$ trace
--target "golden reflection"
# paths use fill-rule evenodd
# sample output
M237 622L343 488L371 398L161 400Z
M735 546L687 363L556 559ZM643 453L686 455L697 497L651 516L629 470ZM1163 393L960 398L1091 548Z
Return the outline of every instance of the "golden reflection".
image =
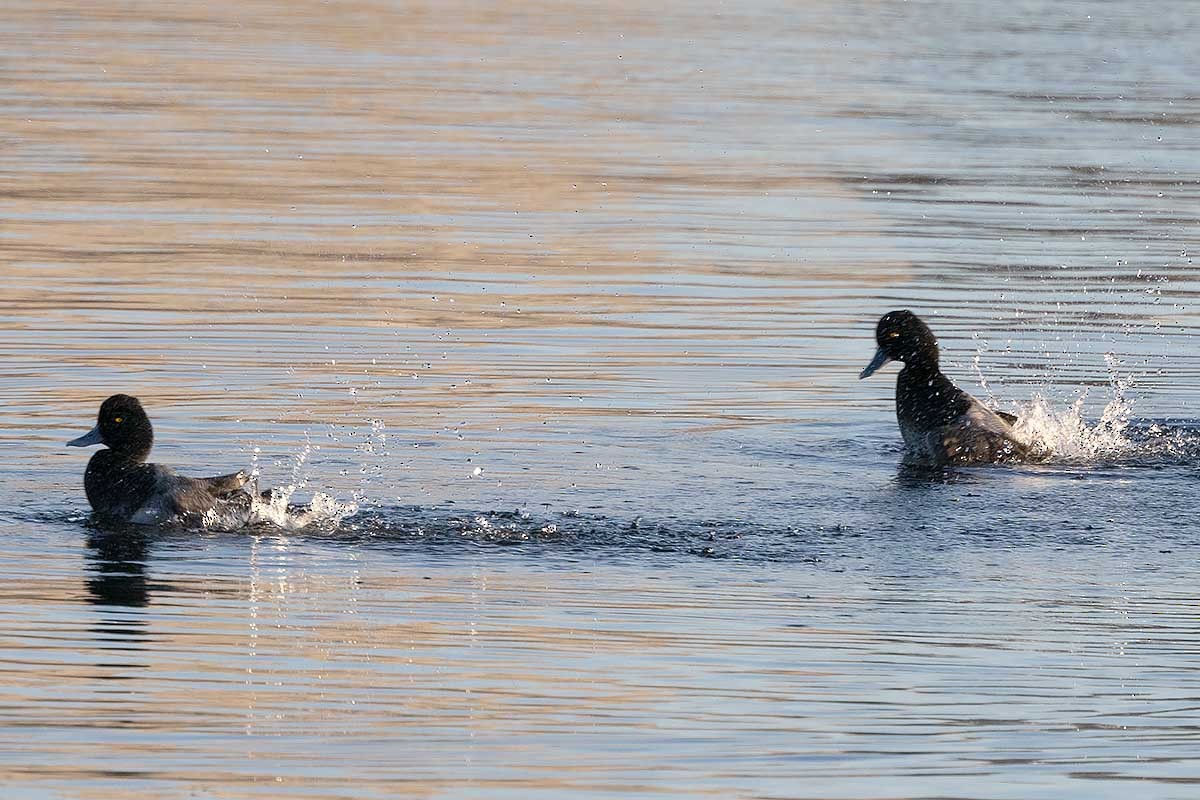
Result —
M4 218L0 331L16 335L54 330L37 348L60 377L45 399L58 409L93 403L98 382L132 381L147 402L209 397L211 385L237 385L238 400L257 409L287 401L293 414L325 420L339 418L350 388L379 408L396 401L417 424L430 428L446 405L540 425L550 417L646 413L630 395L652 398L654 415L738 424L778 417L778 405L738 412L689 380L647 380L648 374L702 370L715 345L741 352L759 340L747 318L786 319L795 307L818 304L833 287L894 282L899 274L877 251L844 253L841 236L868 237L867 209L835 179L780 166L759 153L739 163L671 141L658 89L631 76L662 67L658 54L630 42L662 33L663 17L635 4L527 4L514 8L305 0L301 3L16 4L0 28L15 68L6 74L5 92L16 104L0 121L0 166L10 178L0 195ZM714 245L715 240L745 241L745 207L774 197L805 197L806 220L774 215L772 228L807 242L800 260L778 247L759 256ZM740 23L681 5L671 13L704 36ZM699 85L674 84L687 100Z

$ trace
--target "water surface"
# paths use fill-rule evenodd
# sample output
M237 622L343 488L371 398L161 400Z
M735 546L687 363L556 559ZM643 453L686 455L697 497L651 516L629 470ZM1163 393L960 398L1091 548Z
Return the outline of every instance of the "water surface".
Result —
M392 797L1100 798L1191 797L1199 779L1194 575L1200 366L1194 246L1200 232L1197 19L1190 3L949 3L394 4L381 2L10 4L0 22L0 273L0 454L0 781L20 797ZM100 400L119 390L141 396L157 427L156 458L199 474L256 466L265 481L358 504L358 515L305 531L109 531L90 524L80 482L85 458L62 444L90 427ZM859 383L877 316L897 306L922 312L942 340L946 371L979 397L1038 418L1059 454L1050 464L927 475L901 469L889 371Z

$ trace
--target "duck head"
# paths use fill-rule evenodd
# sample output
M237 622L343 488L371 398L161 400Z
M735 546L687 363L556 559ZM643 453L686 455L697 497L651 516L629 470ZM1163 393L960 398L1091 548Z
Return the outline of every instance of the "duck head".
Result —
M101 443L118 454L139 460L147 456L153 444L153 431L149 419L137 398L122 393L107 398L100 407L96 426L86 434L67 443L67 446L83 447Z
M876 331L877 352L872 360L860 374L860 379L868 377L890 361L899 361L910 367L937 369L939 356L937 340L926 324L909 310L896 310L886 314L879 320Z

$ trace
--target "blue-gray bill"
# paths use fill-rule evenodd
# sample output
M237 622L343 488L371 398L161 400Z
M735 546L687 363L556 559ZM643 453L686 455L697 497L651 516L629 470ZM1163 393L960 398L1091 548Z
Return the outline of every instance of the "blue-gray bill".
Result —
M102 443L102 435L99 424L87 433L82 436L67 442L65 446L80 447L85 447Z
M860 380L866 378L891 361L887 354L882 348L878 348L874 357L870 363L863 369L859 376Z

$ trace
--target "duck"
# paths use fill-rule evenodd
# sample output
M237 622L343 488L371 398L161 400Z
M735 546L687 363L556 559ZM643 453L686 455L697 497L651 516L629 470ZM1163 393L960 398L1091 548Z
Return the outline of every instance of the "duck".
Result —
M101 403L96 424L91 431L66 443L71 447L85 447L100 444L106 446L90 458L84 477L85 493L94 513L107 520L145 525L161 524L176 519L187 522L203 521L204 517L222 504L234 504L249 507L251 498L247 488L253 489L252 478L245 471L205 478L186 477L165 466L147 462L154 440L151 421L137 397L124 394L114 394Z
M938 342L928 325L910 310L895 310L882 315L876 327L877 352L858 377L865 379L893 360L903 363L904 367L898 374L896 389L896 415L906 451L905 463L935 466L961 466L1020 462L1031 458L1031 448L1018 438L1014 429L1018 419L1015 415L991 409L957 386L940 371Z

